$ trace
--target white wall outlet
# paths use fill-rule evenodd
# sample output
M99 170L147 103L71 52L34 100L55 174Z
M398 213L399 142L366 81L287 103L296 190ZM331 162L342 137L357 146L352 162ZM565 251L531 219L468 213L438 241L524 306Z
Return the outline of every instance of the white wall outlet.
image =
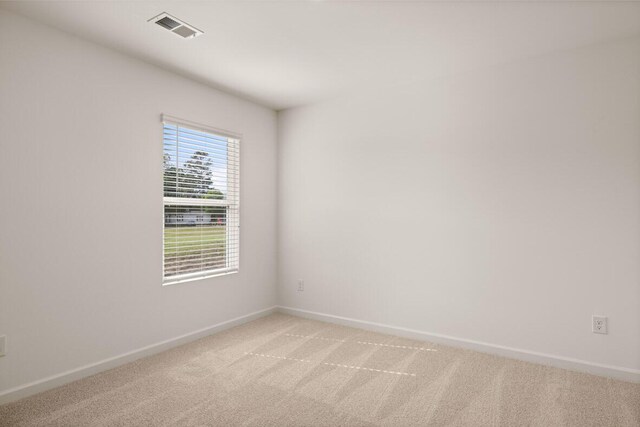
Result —
M300 280L298 280L298 286L297 291L299 292L303 292L304 290L304 281Z
M607 334L608 332L607 317L605 316L593 315L592 318L592 332L594 333L603 334Z
M0 357L6 355L6 336L4 335L2 336L0 336Z

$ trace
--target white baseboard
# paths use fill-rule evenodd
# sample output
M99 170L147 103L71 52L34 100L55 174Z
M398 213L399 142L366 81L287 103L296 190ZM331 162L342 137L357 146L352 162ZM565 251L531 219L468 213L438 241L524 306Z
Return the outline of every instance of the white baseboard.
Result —
M560 356L547 354L454 337L411 329L316 312L283 306L278 306L278 312L352 327L419 340L432 342L476 351L539 364L597 375L630 382L640 383L640 370L601 364Z
M0 405L20 399L99 373L139 359L148 356L170 349L241 324L246 323L275 312L278 308L275 306L222 322L199 330L141 348L116 356L29 383L0 392Z
M259 318L277 311L283 313L377 332L448 345L530 362L612 378L630 382L640 383L640 370L626 368L594 363L586 361L507 347L449 336L355 319L282 306L274 306L207 327L202 329L116 356L0 392L0 405L39 393L119 366L172 348Z

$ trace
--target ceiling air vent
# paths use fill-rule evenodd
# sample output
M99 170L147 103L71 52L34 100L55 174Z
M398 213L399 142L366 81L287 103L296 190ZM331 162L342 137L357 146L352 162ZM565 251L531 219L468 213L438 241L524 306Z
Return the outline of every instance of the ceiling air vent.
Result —
M172 16L165 12L164 12L152 18L147 22L152 22L169 31L183 38L194 38L204 33L202 31Z

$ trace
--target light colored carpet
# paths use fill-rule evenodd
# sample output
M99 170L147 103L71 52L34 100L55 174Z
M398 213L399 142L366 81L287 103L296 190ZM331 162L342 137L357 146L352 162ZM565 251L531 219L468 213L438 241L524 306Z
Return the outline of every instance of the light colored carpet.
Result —
M26 399L0 407L0 425L57 426L199 426L203 425L230 426L364 426L368 425L413 426L636 426L640 425L640 385L511 360L494 356L278 314L267 317Z

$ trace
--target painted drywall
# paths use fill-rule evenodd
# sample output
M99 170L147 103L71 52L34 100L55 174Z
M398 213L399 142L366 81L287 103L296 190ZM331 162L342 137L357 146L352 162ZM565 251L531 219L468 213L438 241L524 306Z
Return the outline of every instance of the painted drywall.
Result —
M640 101L640 39L635 37L553 54L436 81L412 81L311 106L279 113L279 303L287 307L388 325L631 370L640 369ZM590 332L593 313L609 316L609 335L597 335ZM305 291L297 292L297 280L305 281Z
M0 358L0 392L89 364L120 355L275 305L276 251L276 112L215 90L0 9L0 284L0 335L7 335L7 355ZM162 139L161 112L244 134L241 146L241 246L239 274L162 287Z

